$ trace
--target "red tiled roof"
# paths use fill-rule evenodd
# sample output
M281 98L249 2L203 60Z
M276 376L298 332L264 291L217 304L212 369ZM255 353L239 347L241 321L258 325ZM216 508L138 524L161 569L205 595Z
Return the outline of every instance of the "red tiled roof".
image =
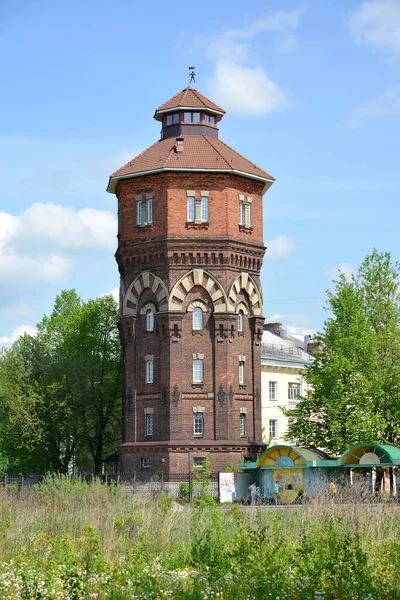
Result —
M175 138L168 138L158 141L111 175L108 190L114 192L115 186L112 182L112 178L140 174L144 174L149 171L183 169L235 171L269 181L275 181L272 176L238 153L220 140L203 136L186 136L183 141L184 153L175 153Z
M226 112L220 107L193 88L187 87L175 95L169 100L157 108L155 112L155 117L159 111L163 111L180 107L197 108L207 108L224 114Z

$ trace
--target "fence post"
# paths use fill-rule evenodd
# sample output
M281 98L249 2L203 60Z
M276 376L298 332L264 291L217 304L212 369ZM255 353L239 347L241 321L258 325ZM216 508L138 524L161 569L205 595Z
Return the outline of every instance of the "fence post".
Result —
M219 504L220 500L220 472L217 472L217 501Z
M189 471L189 478L188 476L189 482L189 502L191 503L193 498L192 491L192 473L193 472Z
M161 472L161 491L165 490L164 489L164 485L163 472Z

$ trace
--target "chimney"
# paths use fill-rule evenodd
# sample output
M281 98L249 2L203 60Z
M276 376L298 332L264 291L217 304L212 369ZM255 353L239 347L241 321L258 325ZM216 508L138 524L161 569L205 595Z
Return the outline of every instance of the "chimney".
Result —
M281 335L282 327L282 323L278 322L274 322L272 323L264 323L264 327L263 327L265 331L269 331L279 336Z
M184 152L184 145L183 147L184 138L182 137L177 137L175 143L174 147L175 153L179 154L183 154Z

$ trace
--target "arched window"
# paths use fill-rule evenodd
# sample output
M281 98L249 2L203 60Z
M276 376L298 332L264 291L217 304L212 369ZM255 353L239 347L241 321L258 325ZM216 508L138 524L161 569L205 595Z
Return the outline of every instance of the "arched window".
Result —
M237 326L238 332L242 332L243 330L243 316L244 314L242 310L239 310L237 320Z
M153 331L154 329L154 314L153 310L149 309L146 312L146 331Z
M201 308L196 306L193 310L193 330L201 330L203 327L203 312Z

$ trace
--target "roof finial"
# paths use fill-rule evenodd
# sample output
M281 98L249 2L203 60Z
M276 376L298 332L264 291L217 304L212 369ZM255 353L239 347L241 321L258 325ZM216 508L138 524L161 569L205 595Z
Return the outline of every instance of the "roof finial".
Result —
M196 82L195 78L196 74L194 70L195 68L194 66L190 66L189 68L189 72L188 76L189 80L189 87L191 83L196 83Z

